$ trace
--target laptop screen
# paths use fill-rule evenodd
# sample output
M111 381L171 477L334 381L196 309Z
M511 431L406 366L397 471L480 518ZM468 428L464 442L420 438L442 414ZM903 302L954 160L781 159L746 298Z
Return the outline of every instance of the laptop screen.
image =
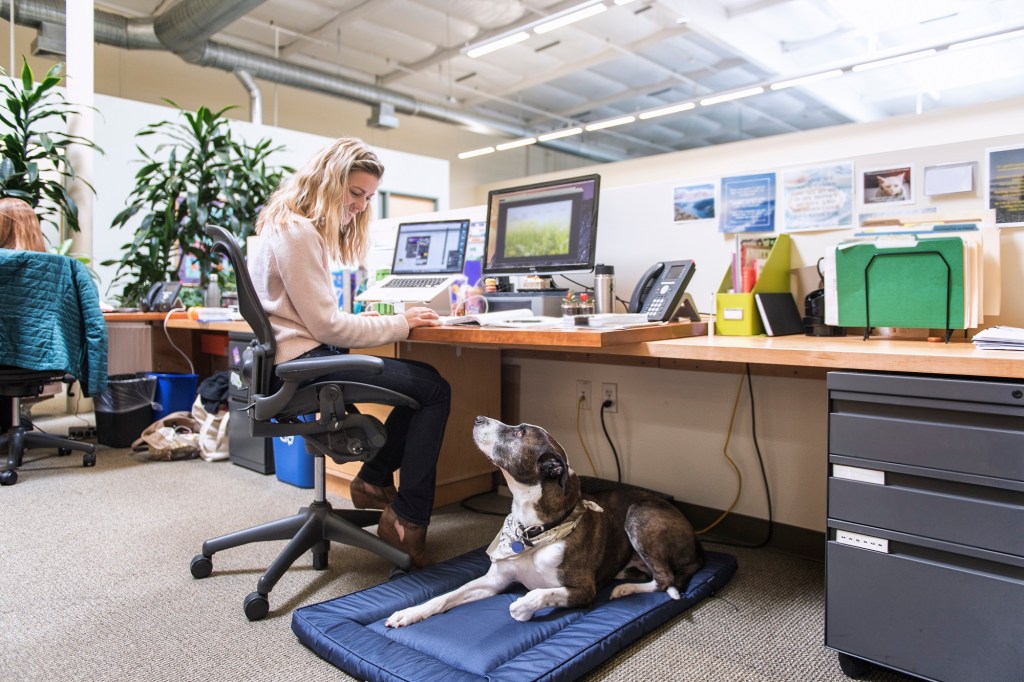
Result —
M392 274L454 274L462 272L469 229L469 219L456 219L452 220L403 223L399 225L393 261Z

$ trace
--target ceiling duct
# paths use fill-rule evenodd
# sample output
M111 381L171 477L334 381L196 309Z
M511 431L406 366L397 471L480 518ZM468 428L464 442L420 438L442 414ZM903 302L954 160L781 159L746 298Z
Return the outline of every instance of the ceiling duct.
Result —
M99 10L94 11L94 40L99 43L123 49L170 50L192 64L220 69L231 73L241 70L263 80L360 102L376 108L385 103L398 113L421 116L441 122L513 137L531 137L535 132L522 127L469 115L450 108L421 102L405 94L282 61L278 59L220 44L207 38L260 4L264 0L184 0L154 19L132 19ZM46 22L66 27L65 0L18 0L15 15L16 23L38 29ZM600 162L621 161L624 156L554 140L538 144L566 153ZM1 0L0 15L9 21L11 0Z

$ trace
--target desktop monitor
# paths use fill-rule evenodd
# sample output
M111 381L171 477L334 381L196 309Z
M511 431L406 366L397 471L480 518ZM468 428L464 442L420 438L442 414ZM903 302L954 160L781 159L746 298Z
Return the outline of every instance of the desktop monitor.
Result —
M484 275L549 275L558 273L590 271L594 267L600 176L595 174L541 183L493 190L488 194L485 247L482 269Z

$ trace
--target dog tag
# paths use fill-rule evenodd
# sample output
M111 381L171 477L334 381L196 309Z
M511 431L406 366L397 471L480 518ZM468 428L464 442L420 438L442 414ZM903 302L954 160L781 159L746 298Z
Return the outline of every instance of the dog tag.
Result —
M523 552L525 548L524 544L520 541L516 540L511 543L510 547L513 552L517 554Z

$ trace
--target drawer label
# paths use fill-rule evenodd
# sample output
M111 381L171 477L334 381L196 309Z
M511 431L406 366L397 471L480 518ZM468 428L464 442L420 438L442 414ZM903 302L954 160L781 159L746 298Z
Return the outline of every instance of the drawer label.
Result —
M889 553L888 540L871 536L851 532L843 530L836 530L836 542L840 544L844 544L883 553Z
M885 484L885 472L883 471L837 464L832 464L832 473L833 477L838 478L883 485Z

